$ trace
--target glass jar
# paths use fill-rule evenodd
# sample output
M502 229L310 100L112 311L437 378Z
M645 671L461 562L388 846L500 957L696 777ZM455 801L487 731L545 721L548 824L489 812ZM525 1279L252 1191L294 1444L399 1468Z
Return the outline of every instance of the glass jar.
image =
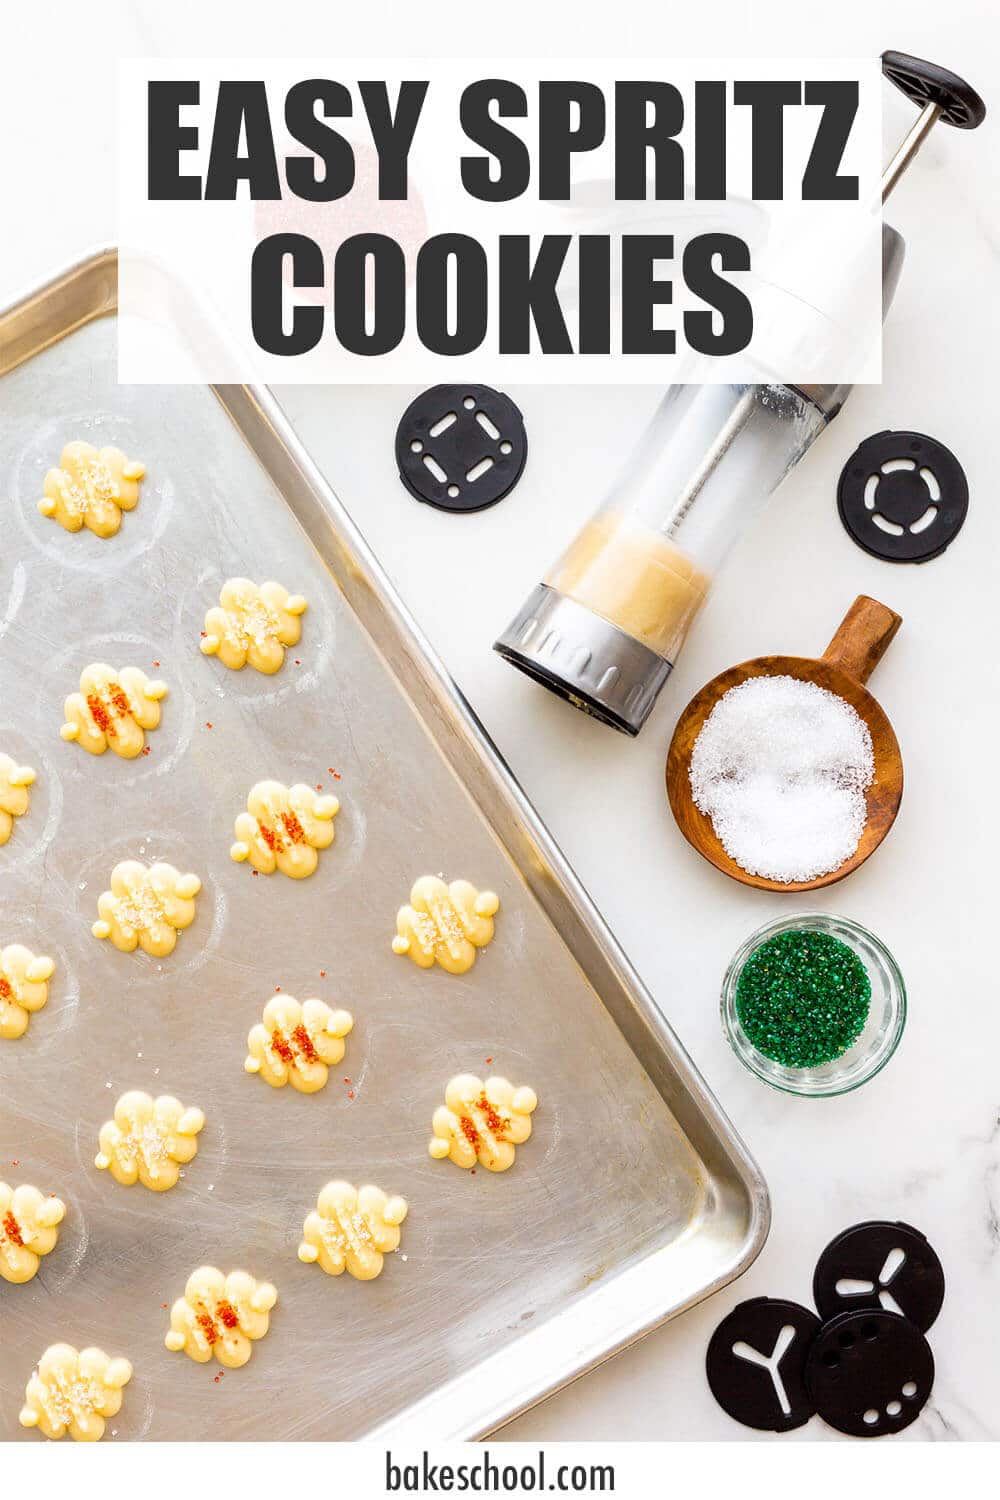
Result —
M851 919L823 913L800 913L773 920L750 935L733 956L723 982L721 1008L723 1026L732 1047L744 1065L762 1081L780 1090L810 1097L828 1097L843 1094L861 1086L881 1070L893 1054L903 1033L906 1016L906 997L903 979L894 958L876 936ZM862 961L872 986L868 1017L859 1038L840 1056L817 1067L791 1068L762 1054L745 1034L736 1009L736 991L744 965L754 951L769 939L790 930L824 933L842 942Z

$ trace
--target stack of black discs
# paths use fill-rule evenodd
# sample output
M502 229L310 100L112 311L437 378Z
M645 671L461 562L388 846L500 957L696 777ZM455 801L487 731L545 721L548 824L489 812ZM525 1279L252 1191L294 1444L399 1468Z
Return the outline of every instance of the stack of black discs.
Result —
M840 1432L859 1437L875 1437L901 1431L918 1417L932 1390L935 1361L925 1335L940 1311L946 1286L941 1261L922 1233L904 1223L869 1221L844 1230L823 1250L814 1272L813 1295L819 1316L793 1301L760 1297L739 1304L715 1330L706 1355L707 1377L714 1397L728 1414L746 1426L780 1433L801 1426L816 1414Z

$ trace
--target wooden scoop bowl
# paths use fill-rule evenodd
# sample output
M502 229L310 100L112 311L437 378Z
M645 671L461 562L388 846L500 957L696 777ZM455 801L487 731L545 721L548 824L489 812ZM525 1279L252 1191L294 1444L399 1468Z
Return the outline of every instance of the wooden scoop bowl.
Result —
M821 659L776 655L758 658L734 666L712 679L691 701L679 718L670 744L666 766L666 788L671 809L682 834L699 853L723 873L748 886L779 892L802 892L821 888L844 878L867 860L891 828L899 807L903 788L903 769L900 749L892 725L878 702L863 686L887 649L902 622L898 614L872 598L861 595L854 601ZM707 717L724 693L751 677L781 674L812 682L836 694L852 705L868 726L872 738L875 766L874 780L867 792L867 821L855 853L834 871L808 881L785 883L747 873L726 852L715 833L711 820L698 809L692 799L689 773L693 746Z

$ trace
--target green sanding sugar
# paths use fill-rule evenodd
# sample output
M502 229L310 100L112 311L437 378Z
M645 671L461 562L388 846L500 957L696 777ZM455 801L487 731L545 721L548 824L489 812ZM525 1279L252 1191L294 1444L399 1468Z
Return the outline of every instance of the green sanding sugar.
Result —
M848 945L824 932L794 929L782 932L760 944L745 961L737 983L735 1000L737 1016L748 1039L763 1055L789 1068L811 1068L841 1056L860 1037L869 1013L872 986L864 963Z

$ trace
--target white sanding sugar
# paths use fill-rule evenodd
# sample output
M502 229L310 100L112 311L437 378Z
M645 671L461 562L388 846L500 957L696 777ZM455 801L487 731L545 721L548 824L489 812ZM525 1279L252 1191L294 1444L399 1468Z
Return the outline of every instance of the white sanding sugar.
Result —
M864 792L875 776L872 742L868 727L850 704L820 686L784 675L752 678L726 692L709 715L693 747L690 776L693 801L708 816L723 847L745 872L785 883L812 879L837 869L856 849L868 817Z

